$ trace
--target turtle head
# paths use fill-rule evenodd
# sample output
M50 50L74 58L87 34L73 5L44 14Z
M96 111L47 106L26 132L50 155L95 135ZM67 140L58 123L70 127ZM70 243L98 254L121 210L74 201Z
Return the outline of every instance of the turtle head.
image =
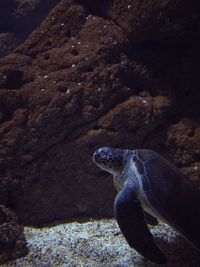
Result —
M114 148L106 147L101 147L94 152L93 157L93 161L102 169L114 175L117 175L121 174L123 167L124 164L125 152L127 150Z

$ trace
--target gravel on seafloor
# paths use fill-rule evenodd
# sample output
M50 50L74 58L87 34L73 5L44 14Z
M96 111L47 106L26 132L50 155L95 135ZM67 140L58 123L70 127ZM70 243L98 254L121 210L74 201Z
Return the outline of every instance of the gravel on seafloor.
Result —
M105 219L101 220L90 220L86 222L77 222L62 224L50 227L38 228L25 227L25 234L27 239L29 250L29 254L25 257L2 265L2 267L59 267L88 266L95 267L101 266L107 267L111 266L116 267L147 267L160 266L145 259L134 250L129 247L119 229L115 220L111 219ZM157 243L166 255L168 259L168 263L163 266L170 267L196 267L200 266L200 256L189 244L168 225L160 222L159 225L154 227L150 227Z

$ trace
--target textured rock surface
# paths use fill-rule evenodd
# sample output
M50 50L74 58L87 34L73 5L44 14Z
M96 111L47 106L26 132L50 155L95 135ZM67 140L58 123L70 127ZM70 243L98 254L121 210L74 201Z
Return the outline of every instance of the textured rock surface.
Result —
M80 1L63 0L56 6L20 47L0 61L0 201L14 210L22 223L38 225L75 216L98 215L109 216L113 213L112 209L115 192L111 178L94 166L90 157L97 147L104 145L130 148L151 148L162 154L181 168L199 187L200 163L199 83L200 85L199 67L200 57L198 36L200 32L200 1L154 1L150 0L140 1L94 1Z
M23 226L19 225L18 224L16 215L10 210L4 206L0 204L0 265L10 259L14 260L15 259L24 256L28 253L28 250L26 246L26 242L25 237L23 232L24 228Z
M0 3L0 58L6 55L10 52L14 50L19 44L23 42L30 33L38 26L48 13L54 5L60 1L58 0L51 0L47 1L37 0L1 0Z
M114 193L111 180L93 166L90 155L98 146L109 145L133 148L140 147L150 147L163 154L180 166L184 166L193 176L199 174L198 164L199 148L198 134L199 126L196 116L197 108L197 84L199 77L195 72L198 54L181 27L179 32L182 49L177 48L177 40L170 38L170 46L166 45L166 39L154 44L144 41L138 46L132 40L141 42L141 38L136 37L135 33L146 36L145 27L136 27L130 20L138 9L138 21L143 20L138 7L124 2L125 9L116 1L102 9L100 4L95 7L88 0L86 7L73 1L61 1L40 26L16 51L0 61L1 141L1 167L2 171L1 186L4 194L1 195L2 201L9 204L17 213L22 222L36 224L83 214L112 214L112 204ZM148 24L160 26L151 13L159 8L151 2L151 9L147 5L152 1L145 1ZM173 8L171 1L159 5L161 10ZM116 22L115 17L124 17L128 11L129 15L121 26L121 20ZM190 15L198 25L197 8ZM187 75L183 75L181 62L185 62ZM185 10L185 4L180 2L178 6ZM129 24L131 25L129 34L125 29ZM164 18L168 15L160 11ZM152 32L152 41L156 38ZM184 109L187 102L188 110ZM181 42L185 38L185 43Z
M151 267L162 266L151 262L145 259L134 250L129 247L119 230L118 226L114 220L101 220L99 221L91 221L83 223L75 222L42 229L25 228L25 232L30 253L24 258L8 263L1 267L19 267L23 266L30 267L36 267L47 266L51 267L58 266L68 267L75 266L83 266L136 267ZM168 226L165 224L161 224L152 229L153 234L157 243L166 255L168 259L168 263L163 266L170 267L197 267L200 263L200 258L197 252L182 238Z

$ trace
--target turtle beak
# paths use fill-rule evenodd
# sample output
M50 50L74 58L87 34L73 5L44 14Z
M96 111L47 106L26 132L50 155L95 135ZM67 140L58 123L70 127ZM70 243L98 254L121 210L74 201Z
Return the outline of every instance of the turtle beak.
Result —
M93 161L96 163L100 162L100 156L98 152L98 150L94 152L93 155Z

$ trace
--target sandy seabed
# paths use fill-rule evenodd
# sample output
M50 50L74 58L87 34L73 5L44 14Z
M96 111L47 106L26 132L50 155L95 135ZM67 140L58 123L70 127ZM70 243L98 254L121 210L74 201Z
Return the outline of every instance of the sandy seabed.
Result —
M9 263L2 265L2 267L41 267L96 266L131 267L145 267L160 266L152 263L138 254L135 250L130 248L121 234L116 222L113 218L104 220L90 220L83 223L79 222L67 223L49 227L39 228L35 228L25 227L25 233L29 249L29 254L25 257ZM168 263L163 266L170 267L195 267L200 266L200 255L179 235L170 227L167 224L161 223L159 225L151 228L153 234L157 243L166 255L168 259Z

